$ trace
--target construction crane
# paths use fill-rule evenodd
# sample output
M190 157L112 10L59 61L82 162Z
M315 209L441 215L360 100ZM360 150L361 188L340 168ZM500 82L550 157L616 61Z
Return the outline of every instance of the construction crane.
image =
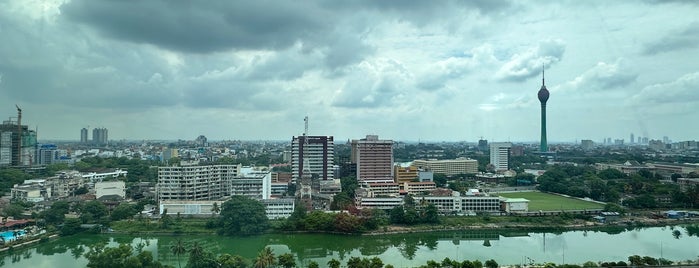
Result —
M17 129L18 141L16 147L17 145L17 161L16 165L21 165L22 153L22 127L21 122L22 114L22 110L16 103L16 107L18 114L17 125Z

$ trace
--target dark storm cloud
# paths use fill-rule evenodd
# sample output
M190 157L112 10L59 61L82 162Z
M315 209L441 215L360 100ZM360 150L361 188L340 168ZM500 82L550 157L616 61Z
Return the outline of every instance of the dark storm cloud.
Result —
M314 38L329 28L327 20L331 19L325 12L303 2L281 1L208 1L204 3L185 1L156 0L152 1L109 1L75 0L62 6L61 11L67 18L93 27L106 36L137 43L146 43L173 50L194 53L205 53L235 49L280 49L288 47L299 41Z
M674 33L666 34L661 36L656 40L645 45L642 52L647 55L652 55L679 50L699 47L699 22L693 22L683 29Z

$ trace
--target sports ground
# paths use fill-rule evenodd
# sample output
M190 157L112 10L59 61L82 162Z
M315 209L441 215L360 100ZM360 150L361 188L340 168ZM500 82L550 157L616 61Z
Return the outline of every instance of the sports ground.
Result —
M575 210L594 209L600 209L605 206L602 204L577 199L541 192L513 192L511 193L498 193L499 196L510 198L523 198L529 200L529 211L536 211L540 210L545 211Z

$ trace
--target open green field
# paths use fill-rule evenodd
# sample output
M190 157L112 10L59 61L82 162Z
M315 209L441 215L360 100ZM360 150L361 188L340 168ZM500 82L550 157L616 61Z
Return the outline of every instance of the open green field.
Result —
M572 198L567 198L562 196L540 192L517 192L515 193L500 193L499 196L510 198L523 198L530 200L529 205L529 211L536 211L540 210L544 211L561 210L572 210L595 209L600 209L604 207L604 205L592 202L585 201Z

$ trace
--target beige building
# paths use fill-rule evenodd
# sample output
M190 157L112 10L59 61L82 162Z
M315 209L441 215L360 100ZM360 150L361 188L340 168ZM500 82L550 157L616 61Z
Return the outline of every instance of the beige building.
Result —
M393 169L393 152L392 148L393 144L393 140L379 140L378 135L367 135L366 138L358 140L352 140L351 162L356 164L356 177L360 182L367 181L393 182L394 178Z
M396 182L401 183L406 182L410 182L416 180L419 176L419 171L418 167L414 166L403 166L396 164L394 167L394 177Z
M474 174L478 173L478 161L474 159L466 158L456 158L458 159L442 160L414 160L411 165L412 166L421 169L430 170L438 174L443 174L448 176L452 176L462 174Z
M96 198L98 199L104 196L115 195L121 197L122 199L126 197L125 194L125 181L103 181L101 182L96 182L94 186L95 188Z

